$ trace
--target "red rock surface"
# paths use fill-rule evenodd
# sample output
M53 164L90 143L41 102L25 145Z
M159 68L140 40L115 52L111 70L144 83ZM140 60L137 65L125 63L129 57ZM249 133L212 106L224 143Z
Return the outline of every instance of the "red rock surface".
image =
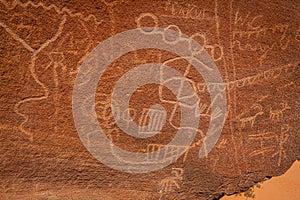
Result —
M0 0L1 58L0 121L0 199L212 199L244 190L266 178L283 174L300 155L299 114L300 11L300 4L296 1L228 1L179 1L164 1L160 0L140 1L26 1L8 1ZM88 54L100 43L111 36L123 31L156 24L159 28L175 25L186 35L202 34L198 41L212 57L226 85L228 108L225 125L217 144L205 158L198 158L199 150L207 131L210 118L209 95L205 89L199 87L197 93L201 98L201 117L199 131L189 152L167 167L151 173L141 174L124 173L107 167L92 156L81 142L74 124L72 113L72 91L78 70ZM163 63L175 57L173 54L155 49L148 49L133 52L125 55L108 67L98 85L96 111L100 125L112 141L121 148L136 152L144 152L149 144L167 144L175 134L180 121L180 109L174 109L175 96L166 89L164 96L170 100L162 103L169 116L174 112L174 118L166 122L160 134L145 140L133 138L120 130L114 122L109 105L112 91L117 81L128 70L142 64L151 62ZM130 101L130 105L137 124L143 115L143 108L147 108L156 103L161 103L157 85L150 84L139 88ZM203 79L192 67L185 76L199 86L203 86ZM182 74L186 72L188 64L184 59L167 63Z

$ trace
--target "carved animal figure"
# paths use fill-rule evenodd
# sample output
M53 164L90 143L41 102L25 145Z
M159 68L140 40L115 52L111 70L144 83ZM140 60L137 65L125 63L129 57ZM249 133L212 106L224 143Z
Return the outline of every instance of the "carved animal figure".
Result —
M284 103L280 103L280 107L282 108L274 110L273 109L271 106L270 111L270 117L268 117L272 120L279 120L281 116L282 117L283 117L283 113L286 109L287 110L292 108L288 106L287 102L282 102Z
M258 110L255 115L248 117L244 118L240 118L241 115L244 115L242 114L238 117L241 123L241 127L244 128L246 124L246 123L250 123L251 127L252 128L254 124L255 120L259 115L263 115L265 113L262 110L262 106L259 104L255 104L250 108L256 109Z

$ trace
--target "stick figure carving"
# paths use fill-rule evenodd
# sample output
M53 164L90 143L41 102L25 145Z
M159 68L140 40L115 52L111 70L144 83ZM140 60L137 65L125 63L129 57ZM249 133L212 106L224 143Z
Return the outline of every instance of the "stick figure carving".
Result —
M171 174L175 175L173 176L167 177L163 179L160 183L161 189L161 193L170 193L174 191L174 187L178 189L180 189L181 188L179 184L183 179L183 169L179 168L172 168L172 170Z

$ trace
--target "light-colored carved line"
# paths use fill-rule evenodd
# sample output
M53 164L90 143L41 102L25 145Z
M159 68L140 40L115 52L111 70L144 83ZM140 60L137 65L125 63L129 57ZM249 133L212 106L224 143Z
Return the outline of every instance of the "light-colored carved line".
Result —
M267 152L270 151L271 153L274 147L270 146L271 147L265 147L261 149L256 150L250 153L249 156L252 157L260 155L260 154L264 156L266 151Z
M219 10L218 0L215 0L215 4L214 8L215 15L216 31L219 45L221 45L220 32L220 19L218 14ZM238 153L237 145L235 141L235 136L233 124L232 121L234 120L230 120L230 125L231 135L233 146L233 147L235 150L235 160L237 168L240 172L240 167L239 165L237 151ZM225 85L229 85L229 79L227 63L226 59L222 59L225 70L225 78L226 80ZM230 30L232 30L232 8L233 0L230 3L230 8L229 12L230 18ZM230 110L229 108L227 113L226 111L226 119L228 118L229 114L230 113L230 118L233 119L234 113L228 111ZM228 102L231 102L231 95L228 91L227 93L227 96ZM234 61L232 60L232 65L234 73L234 80L235 78L235 70ZM232 58L233 60L232 44L230 44L230 45L231 51L230 49L231 56L231 60ZM245 152L243 147L242 150L242 156L245 161L244 151ZM213 169L215 170L217 162L217 160L214 164ZM230 37L230 43L232 41ZM234 107L235 105L235 99L234 101ZM235 93L234 95L234 100L235 98ZM229 107L232 107L230 104ZM240 131L239 134L240 135L241 135Z
M253 115L248 117L242 118L241 119L241 115L245 114L243 113L237 116L237 118L241 123L241 128L244 128L248 122L251 126L251 128L252 128L256 119L259 115L263 115L265 113L262 110L262 106L259 104L255 104L250 108L258 108L258 111Z
M230 116L230 125L231 138L235 151L234 155L235 161L235 165L236 163L238 173L241 174L241 170L240 163L238 156L238 151L236 141L235 142L236 138L235 135L236 135L234 126L233 122L236 115L237 117L236 107L237 109L236 102L237 102L236 91L234 87L233 94L233 106L230 105L231 109ZM230 36L229 40L230 44L230 58L232 67L233 75L233 81L236 81L236 72L234 59L233 48L233 5L233 1L235 0L230 0L229 5L229 22Z
M112 2L107 2L106 0L102 0L100 1L106 5L106 6L110 7L110 8L115 6L124 2L126 2L126 0L116 0Z
M29 66L29 69L33 78L37 84L41 86L44 91L44 95L36 97L30 97L20 101L19 102L15 104L14 109L15 112L19 115L24 118L24 119L20 125L19 126L19 130L29 136L29 140L32 141L33 141L33 134L29 132L24 129L24 125L28 120L28 116L19 111L19 109L20 105L26 102L33 101L37 101L45 99L47 99L49 95L49 90L39 79L35 71L35 65L36 57L39 52L46 47L52 42L53 42L58 38L62 31L65 23L66 21L66 16L64 16L62 22L61 22L57 32L56 33L53 37L45 42L40 48L35 51L34 52L31 58L31 62Z
M64 15L62 20L59 26L58 30L54 36L50 39L48 40L40 46L40 48L35 51L34 54L37 55L37 54L51 43L55 41L61 34L64 27L64 25L66 21L66 15Z
M214 20L214 18L215 17L206 15L207 13L211 14L211 11L209 10L202 9L193 4L186 4L186 5L182 7L176 2L172 2L169 0L165 2L167 3L166 4L164 10L167 11L171 11L171 15L161 15L164 17L177 18L184 19L203 20Z
M272 72L276 70L279 70L286 69L287 72L287 69L291 67L295 67L296 66L292 64L288 64L286 65L285 65L278 67L268 70L267 70L263 72L259 73L256 75L245 77L241 79L234 81L229 82L229 84L234 84L238 82L239 81L252 79L264 77L261 79L269 79L267 78L266 78L265 74ZM276 76L274 75L273 77L272 75L272 79L274 77L276 78L280 75ZM260 81L259 79L258 81ZM251 85L250 83L249 85Z
M233 30L234 38L236 34L240 35L240 37L244 37L249 38L254 34L258 35L263 34L264 37L268 31L271 31L273 33L279 30L283 35L282 34L281 39L285 38L288 28L291 25L287 24L275 24L274 26L270 27L263 27L253 30L236 30L238 29Z
M181 189L181 187L178 182L183 180L183 169L181 168L172 168L171 174L175 175L173 176L167 177L162 180L161 180L160 184L159 184L161 188L160 192L162 197L163 194L167 194L173 192L174 190L174 185L177 189Z
M272 155L272 158L276 156L277 155L279 156L278 160L277 165L280 166L283 158L282 159L282 155L285 159L286 157L286 152L284 148L284 144L286 143L289 138L289 135L287 133L290 129L290 125L287 124L286 126L286 130L285 131L283 127L281 127L281 129L279 139L277 136L277 140L279 143L279 150Z
M275 49L276 48L283 49L281 50L286 50L290 42L291 38L286 36L288 30L289 24L275 24L274 26L265 28L266 27L260 28L256 30L245 31L241 30L234 30L233 33L233 39L235 39L235 35L239 35L241 37L239 38L245 37L249 39L253 34L256 34L257 39L262 32L264 37L268 31L272 31L272 33L273 33L278 30L282 33L280 39L273 42L272 45L266 45L267 48L262 47L262 44L254 45L247 43L243 45L245 47L242 47L241 42L238 40L234 41L233 46L238 46L239 50L243 50L242 51L246 50L255 51L258 49L262 51L263 51L263 53L258 59L260 63L260 65L262 65L267 56L270 51ZM282 40L287 39L286 43Z
M283 86L278 88L277 90L280 91L284 88L295 85L294 81L289 82L291 83L286 84Z
M275 49L278 48L284 50L288 47L290 40L289 38L286 43L283 45L277 41L273 42L272 45L267 45L260 43L254 45L247 43L243 44L238 40L234 41L233 46L237 46L239 50L244 51L248 50L249 51L261 51L264 53L258 57L259 63L260 61L260 66L264 65L263 64L264 59L265 60L267 56L270 51Z
M249 137L249 139L257 140L260 139L268 139L273 138L275 137L273 132L264 132L262 133L254 134L250 134Z
M287 75L282 73L283 69L285 72L286 73L291 73L295 72L296 68L300 66L299 64L300 62L299 61L297 62L292 64L288 64L284 65L274 68L267 70L258 74L246 77L225 83L226 88L228 91L233 88L236 87L240 88L243 87L256 84L264 80L274 79L279 77L281 75ZM278 74L271 72L276 72L274 71L278 71ZM267 76L267 74L271 74L271 76ZM293 68L292 69L292 70L289 69ZM202 85L204 84L202 83L201 83ZM204 91L204 89L201 90ZM199 89L199 84L198 87Z
M215 15L216 29L216 30L218 41L219 39L219 44L220 42L220 19L218 13L218 0L216 0L214 1L215 5L214 9Z
M291 109L290 105L289 107L287 103L288 102L285 102L280 104L281 106L281 108L274 110L273 109L271 106L270 111L270 115L269 119L274 120L279 120L282 116L283 118L283 112L286 110Z
M2 22L0 20L0 26L4 28L13 38L14 39L22 44L24 47L25 48L31 52L34 52L34 49L29 45L13 31L6 25Z
M45 4L41 2L37 3L37 4L31 1L29 1L25 3L23 3L19 0L15 0L11 3L10 4L5 1L1 0L0 0L5 6L6 7L11 10L15 8L16 6L20 6L24 8L27 8L29 5L35 8L41 7L42 8L47 11L53 9L59 14L68 14L72 17L78 17L85 21L88 21L93 20L97 26L98 25L104 22L102 21L104 20L98 21L97 22L97 18L93 15L91 14L87 16L84 16L82 13L78 12L74 13L69 9L65 7L64 7L61 9L56 6L57 5L51 4L50 6L46 6Z
M160 16L163 17L177 19L190 19L199 21L208 20L206 21L213 20L213 17L201 18L193 18L186 16L168 15L163 14L163 15Z

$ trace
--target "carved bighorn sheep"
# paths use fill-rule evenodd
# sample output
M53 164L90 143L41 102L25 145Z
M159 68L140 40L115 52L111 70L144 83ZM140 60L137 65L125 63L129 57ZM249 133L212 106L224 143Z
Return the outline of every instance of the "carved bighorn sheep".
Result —
M272 120L279 120L280 117L283 117L283 113L286 109L287 110L292 108L288 106L287 102L284 102L279 104L281 108L279 109L273 110L271 106L270 111L270 117L268 117Z
M257 109L258 110L255 115L248 117L244 118L240 118L240 116L244 114L243 112L242 114L238 116L238 120L239 119L241 123L241 127L244 128L246 124L246 123L250 123L251 124L251 128L253 127L255 120L258 117L256 116L262 115L265 113L262 110L262 106L259 104L255 104L250 108L255 109Z

